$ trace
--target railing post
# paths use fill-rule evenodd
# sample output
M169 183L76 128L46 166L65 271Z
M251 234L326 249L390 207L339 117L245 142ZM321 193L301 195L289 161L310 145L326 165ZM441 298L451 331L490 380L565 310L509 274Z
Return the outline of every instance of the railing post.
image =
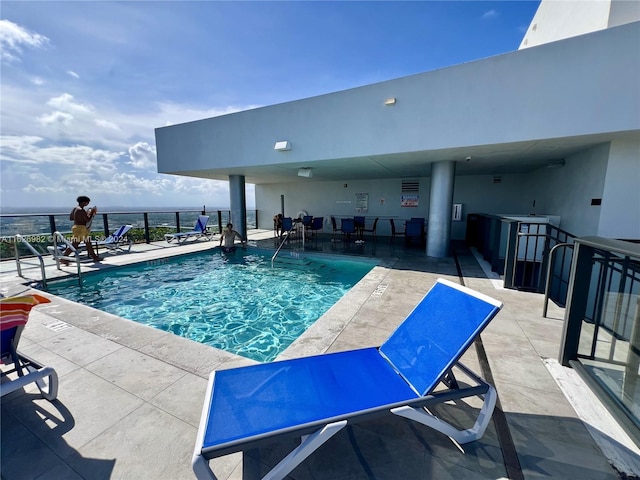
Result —
M560 347L561 347L559 360L562 365L569 366L569 362L577 358L582 322L585 316L592 271L592 259L595 248L576 242L572 264L569 284L568 289L568 295Z
M548 223L545 225L545 229L544 246L542 252L542 261L538 280L538 284L536 292L546 292L547 288L547 279L546 274L549 262L550 244L552 236L550 230L553 230L555 227Z
M503 267L501 270L500 259L500 251L501 237L502 219L499 217L494 217L492 223L491 250L491 258L490 262L492 267L492 271L500 273L503 273Z
M103 213L102 215L103 219L103 226L104 230L105 238L109 236L108 216L108 214L107 213Z
M176 227L176 231L179 232L180 232L180 219L179 212L176 212L175 215Z
M503 279L505 288L514 288L514 278L517 259L518 247L518 238L519 222L515 221L510 221L508 224L507 240L505 254L505 261Z
M150 245L150 236L149 227L148 214L149 213L145 212L143 214L144 228L145 242Z
M219 229L219 233L223 232L222 231L222 212L219 210L217 210L218 224Z
M57 230L55 220L55 215L48 215L51 233L52 237Z
M15 257L17 268L17 272L20 277L22 277L22 274L20 262L20 256L19 251L18 244L20 237L20 235L15 235L14 238L14 249Z

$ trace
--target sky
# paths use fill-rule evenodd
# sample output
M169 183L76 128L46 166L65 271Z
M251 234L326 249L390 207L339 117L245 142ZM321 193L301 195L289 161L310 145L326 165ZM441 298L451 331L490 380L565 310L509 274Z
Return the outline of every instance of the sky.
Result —
M540 1L317 1L122 1L1 1L0 6L0 210L26 206L40 212L74 205L77 195L87 195L99 206L139 209L145 207L229 207L228 182L158 174L156 165L155 128L306 98L420 73L517 50ZM255 207L254 186L247 184L247 207Z

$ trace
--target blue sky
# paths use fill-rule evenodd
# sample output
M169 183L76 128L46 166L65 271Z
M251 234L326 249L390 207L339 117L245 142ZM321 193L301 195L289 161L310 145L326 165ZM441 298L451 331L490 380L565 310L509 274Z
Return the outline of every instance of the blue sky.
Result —
M157 174L153 128L319 95L445 67L516 50L540 1L291 2L144 1L124 2L92 1L2 1L0 14L1 100L0 147L0 199L2 207L68 207L78 194L87 194L97 205L132 207L227 207L228 183ZM247 186L247 205L254 206L253 186Z

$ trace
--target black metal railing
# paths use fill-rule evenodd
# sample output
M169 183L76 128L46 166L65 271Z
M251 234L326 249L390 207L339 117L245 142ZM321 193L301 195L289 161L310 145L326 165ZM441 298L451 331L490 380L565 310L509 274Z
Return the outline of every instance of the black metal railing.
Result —
M597 237L576 238L574 245L575 250L572 265L561 348L560 361L563 365L570 365L583 373L596 393L600 395L628 433L640 446L640 245L634 243Z
M164 240L164 234L189 230L193 228L199 215L206 214L210 216L208 227L218 234L225 224L232 221L230 210L220 210L208 211L204 210L130 211L121 212L115 211L99 213L92 223L92 236L97 240L102 240L123 225L130 224L134 226L127 234L136 243L147 243ZM0 259L14 258L16 246L21 257L33 255L26 245L19 244L14 247L18 233L40 254L48 255L47 246L52 245L54 232L59 231L71 238L71 223L68 213L43 213L41 214L0 214ZM258 229L257 210L247 210L246 229Z
M565 303L572 255L572 249L565 249L550 258L550 253L556 245L565 244L572 245L575 236L547 222L523 221L487 214L469 214L468 219L466 240L468 245L476 247L486 261L490 263L492 270L503 277L504 287L542 293L548 290L549 298L562 307ZM547 285L547 273L551 267L550 282Z

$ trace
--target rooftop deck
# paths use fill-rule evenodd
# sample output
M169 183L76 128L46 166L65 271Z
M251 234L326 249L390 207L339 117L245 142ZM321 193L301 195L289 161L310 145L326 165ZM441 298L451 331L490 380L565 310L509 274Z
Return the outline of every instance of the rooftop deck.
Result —
M427 258L420 247L406 249L384 237L359 245L331 242L327 235L306 242L305 251L376 257L381 263L280 356L286 358L379 345L412 309L438 276L456 281L502 301L505 306L462 360L496 386L500 398L491 424L482 440L459 447L441 434L413 422L392 416L347 427L289 475L294 479L444 479L553 478L615 479L640 474L640 453L599 405L574 371L557 364L564 310L550 304L548 318L542 318L543 295L502 289L499 282L466 247L457 244L453 257L442 259ZM51 404L31 389L2 397L2 430L1 459L2 479L192 479L191 460L208 375L212 370L247 364L252 361L53 296L53 302L33 309L21 341L21 351L56 369L60 377L59 399ZM220 479L254 478L258 472L265 473L287 450L280 445L245 454L244 471L239 453L213 460L213 468ZM101 264L82 266L86 271L212 248L218 240L181 245L167 244L135 245L131 253L107 256ZM0 264L0 294L7 296L28 291L28 280L16 276L15 261ZM275 242L271 231L251 231L248 245L274 249ZM473 417L475 405L459 404L438 412L445 416L454 410L457 422ZM48 279L61 274L49 258L46 267ZM23 271L27 277L39 279L39 267ZM74 270L65 266L65 275Z

